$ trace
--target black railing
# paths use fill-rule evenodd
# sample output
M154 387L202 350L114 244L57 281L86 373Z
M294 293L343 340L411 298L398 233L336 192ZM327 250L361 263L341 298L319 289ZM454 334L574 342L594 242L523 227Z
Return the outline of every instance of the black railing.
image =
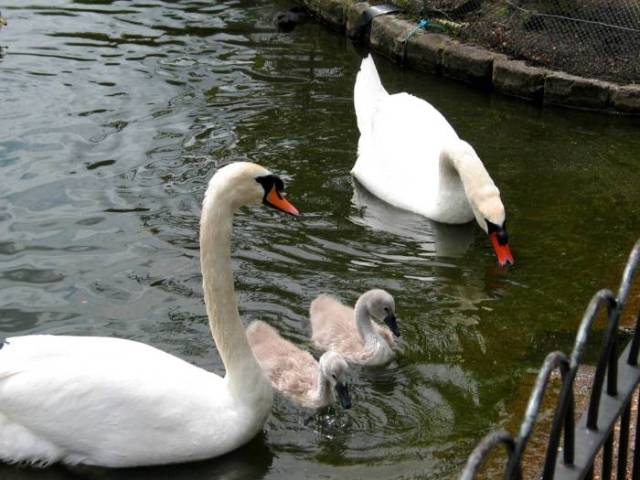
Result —
M580 325L573 350L570 357L561 352L552 352L547 356L539 373L519 433L515 438L505 431L492 432L482 439L470 456L459 480L472 480L490 452L501 443L506 447L508 459L504 471L504 479L520 479L522 475L522 457L539 414L545 391L554 370L559 369L562 383L547 443L544 463L538 476L544 480L593 479L595 458L601 453L601 480L610 479L613 471L615 424L620 419L620 426L617 438L617 480L627 479L629 450L633 452L631 475L632 480L640 480L640 414L636 420L635 437L630 450L629 438L631 419L632 398L640 382L640 369L637 364L640 345L640 311L636 313L633 337L619 357L617 353L619 320L624 309L634 275L640 263L640 240L632 250L616 297L610 290L601 290L595 294L587 308ZM607 326L595 371L588 406L578 422L574 426L574 382L593 322L606 309Z

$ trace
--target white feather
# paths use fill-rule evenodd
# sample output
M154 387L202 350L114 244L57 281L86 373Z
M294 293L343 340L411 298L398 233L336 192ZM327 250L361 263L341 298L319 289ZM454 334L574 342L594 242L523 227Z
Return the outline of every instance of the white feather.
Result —
M504 220L504 211L497 190L482 163L471 146L460 139L445 117L429 103L408 93L388 94L382 86L372 58L368 56L363 61L354 86L354 101L360 135L357 160L351 172L362 185L374 195L395 206L444 223L466 223L473 219L476 212L500 225ZM480 225L486 229L484 222Z
M253 164L239 163L221 169L211 180L203 208L201 228L201 258L205 299L212 332L227 372L225 379L144 343L115 338L36 335L9 338L0 350L0 460L7 462L25 462L41 465L58 462L116 467L126 467L184 462L219 456L247 442L261 430L272 406L272 390L268 380L253 357L237 312L228 245L233 211L242 204L259 202L265 190L255 181L255 176L269 174L267 170Z

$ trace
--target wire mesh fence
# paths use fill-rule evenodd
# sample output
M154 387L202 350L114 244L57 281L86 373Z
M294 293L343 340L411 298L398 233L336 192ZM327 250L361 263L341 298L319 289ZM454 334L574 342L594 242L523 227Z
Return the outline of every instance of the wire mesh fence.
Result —
M640 0L423 0L403 2L416 14L429 18L442 18L456 23L458 34L464 39L539 65L578 75L614 81L621 83L640 83Z

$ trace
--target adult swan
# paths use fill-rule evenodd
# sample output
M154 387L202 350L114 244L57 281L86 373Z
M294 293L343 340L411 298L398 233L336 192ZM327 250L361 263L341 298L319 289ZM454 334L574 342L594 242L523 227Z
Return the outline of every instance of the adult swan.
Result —
M200 229L201 263L205 303L212 334L226 370L224 378L190 364L176 357L145 344L118 338L35 335L7 338L0 350L0 459L6 462L26 462L41 465L57 462L115 467L127 467L185 462L219 456L245 444L261 430L272 406L272 387L252 354L238 313L233 283L230 247L233 214L240 206L260 202L295 215L299 212L282 196L283 181L262 167L249 163L235 163L220 169L210 181L203 204Z
M358 158L351 172L365 188L383 200L397 207L414 212L439 222L454 224L470 222L474 217L480 226L489 236L500 265L513 264L505 224L505 212L498 189L472 147L460 138L444 117L428 102L406 93L389 95L383 87L370 54L362 63L354 87L354 102L360 136L358 147Z

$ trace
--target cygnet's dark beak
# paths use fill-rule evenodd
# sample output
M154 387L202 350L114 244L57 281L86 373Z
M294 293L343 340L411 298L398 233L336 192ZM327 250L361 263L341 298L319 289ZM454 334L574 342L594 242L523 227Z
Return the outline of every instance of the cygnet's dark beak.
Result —
M351 408L351 401L348 389L346 384L337 383L334 387L339 401L342 407L346 409Z
M396 337L400 337L400 332L398 327L396 318L394 314L390 313L384 318L384 322L389 328Z

